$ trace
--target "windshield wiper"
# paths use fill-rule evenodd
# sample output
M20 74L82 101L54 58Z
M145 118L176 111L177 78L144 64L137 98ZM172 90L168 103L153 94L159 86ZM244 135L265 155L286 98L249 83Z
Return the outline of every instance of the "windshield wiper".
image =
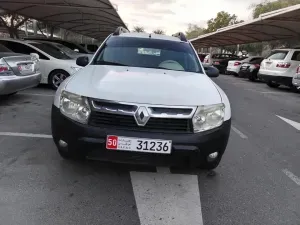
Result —
M100 65L110 65L123 66L127 66L127 65L119 63L114 62L102 61L96 61L95 64Z

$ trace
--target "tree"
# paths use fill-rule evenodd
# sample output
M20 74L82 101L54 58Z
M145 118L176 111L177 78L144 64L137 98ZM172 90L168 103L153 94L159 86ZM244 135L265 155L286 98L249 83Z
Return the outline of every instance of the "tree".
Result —
M134 32L142 33L145 32L144 28L140 26L135 26L133 29Z
M253 9L252 14L253 18L258 18L261 14L284 8L287 7L298 4L300 4L300 0L281 0L273 1L267 0L259 4L253 4L249 7Z
M242 22L245 22L242 20L238 20L236 15L234 14L232 14L232 15L224 11L220 11L222 12L218 12L216 17L209 20L208 20L207 24L207 28L205 29L205 33L209 33L214 32L221 28L235 24Z
M160 29L157 29L152 32L155 34L165 34L165 32L164 31Z
M29 18L21 16L17 14L11 13L7 13L0 16L0 25L4 26L7 30L11 38L19 38L18 31L19 28L24 25L26 21L28 21Z
M204 34L204 31L205 29L198 26L199 25L193 24L188 24L188 28L186 32L186 35L187 39L192 39L200 36L200 35Z

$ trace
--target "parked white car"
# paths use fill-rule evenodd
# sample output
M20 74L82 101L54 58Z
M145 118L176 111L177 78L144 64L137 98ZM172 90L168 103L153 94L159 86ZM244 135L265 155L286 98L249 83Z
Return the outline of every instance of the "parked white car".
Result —
M35 53L39 55L40 65L40 71L42 75L41 83L45 84L49 84L53 89L57 89L62 82L68 77L76 72L82 68L76 64L76 60L71 58L61 51L53 47L38 42L32 41L24 41L12 39L0 39L0 43L5 46L9 49L16 53L19 53L29 55L32 53Z
M289 87L293 87L292 80L299 65L300 59L300 49L277 49L272 51L268 57L262 61L258 74L258 78L266 82L268 86L273 87L279 87L280 85L284 85Z
M240 60L239 59L235 60L230 60L228 63L228 65L226 69L227 73L231 74L235 76L238 76L238 74L242 65L245 63L248 63L256 60L261 59L261 56L250 56L252 57L248 57Z
M193 46L185 37L183 33L172 36L142 33L124 33L119 27L114 34L109 36L96 54L93 60L89 62L88 57L81 57L77 59L77 64L85 67L71 78L65 80L56 93L51 115L52 135L61 156L66 159L76 157L82 158L89 157L106 161L159 164L172 165L184 164L192 167L197 166L207 169L213 169L217 167L225 151L230 132L231 122L231 112L229 100L223 90L209 78L219 76L219 71L213 67L204 69Z

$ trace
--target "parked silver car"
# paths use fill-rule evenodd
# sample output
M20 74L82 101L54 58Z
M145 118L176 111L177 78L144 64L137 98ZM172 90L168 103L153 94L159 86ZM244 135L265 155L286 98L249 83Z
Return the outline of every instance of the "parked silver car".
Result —
M26 55L15 53L10 50L4 46L0 44L0 96L7 95L15 94L19 91L37 86L40 82L41 78L41 74L39 70L39 59L38 54Z

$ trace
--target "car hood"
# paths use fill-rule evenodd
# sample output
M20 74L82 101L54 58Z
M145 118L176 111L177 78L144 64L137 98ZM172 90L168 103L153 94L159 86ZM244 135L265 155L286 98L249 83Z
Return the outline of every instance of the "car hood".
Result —
M221 98L219 93L211 79L205 74L194 73L166 70L129 67L98 65L89 65L72 76L66 88L67 91L83 96L100 99L127 102L150 104L191 106L217 104L221 102Z

